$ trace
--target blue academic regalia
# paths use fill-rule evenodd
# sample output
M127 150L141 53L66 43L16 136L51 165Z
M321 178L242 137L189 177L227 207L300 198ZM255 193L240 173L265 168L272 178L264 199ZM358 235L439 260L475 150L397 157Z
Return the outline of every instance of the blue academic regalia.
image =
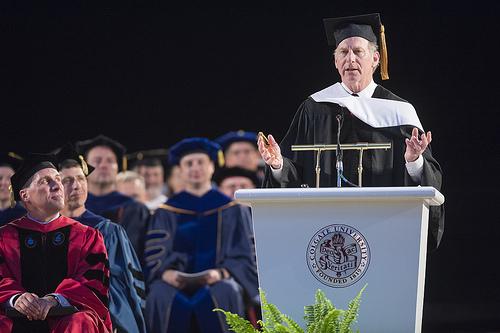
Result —
M26 211L24 207L18 202L17 201L15 207L10 207L4 210L0 210L0 226L2 226L25 215L26 215Z
M130 197L115 191L106 195L98 196L89 193L86 203L86 207L91 211L121 225L125 229L139 259L142 261L144 250L144 245L146 228L150 215L148 208L144 205L136 201Z
M137 256L133 248L123 227L103 217L86 210L81 216L72 218L83 224L94 228L100 231L103 236L106 249L107 249L110 268L109 307L113 328L119 332L138 333L143 333L147 331L143 314L143 310L145 303L145 286L140 264Z
M228 331L223 315L212 312L212 308L220 308L244 316L245 312L244 299L256 299L258 292L257 272L250 240L248 236L248 221L251 217L247 208L239 205L217 190L211 190L201 197L184 192L175 195L156 211L148 228L146 247L146 257L148 289L146 308L146 320L150 331L155 333L178 332L188 333L193 331L194 320L199 331L213 333ZM180 291L163 281L161 277L164 271L171 269L189 273L194 273L213 268L225 268L232 276L209 286L205 286L193 291Z

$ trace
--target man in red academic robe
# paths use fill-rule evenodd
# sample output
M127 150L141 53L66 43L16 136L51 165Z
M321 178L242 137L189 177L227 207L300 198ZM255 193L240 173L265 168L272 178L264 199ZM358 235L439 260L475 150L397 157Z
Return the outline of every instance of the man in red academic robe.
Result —
M55 166L57 164L53 155L32 154L24 162L11 179L15 199L22 202L27 210L27 215L0 228L0 303L3 307L0 311L0 332L111 332L111 321L107 306L108 300L109 268L105 246L101 234L95 229L59 214L64 206L64 195L60 176ZM48 311L72 305L79 311L70 315L51 316ZM17 317L7 317L6 311L13 308L23 316Z

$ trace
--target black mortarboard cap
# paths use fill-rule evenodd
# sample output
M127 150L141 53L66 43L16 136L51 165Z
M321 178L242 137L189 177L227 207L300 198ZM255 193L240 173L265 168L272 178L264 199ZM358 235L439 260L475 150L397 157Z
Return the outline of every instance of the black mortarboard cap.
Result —
M30 153L23 161L20 167L19 167L11 178L11 182L13 194L16 201L20 200L19 192L26 184L31 177L39 171L46 168L52 168L57 170L56 166L57 164L57 157L53 154L46 154Z
M88 176L94 169L94 167L88 164L82 154L78 153L74 146L70 143L68 143L61 148L60 148L56 154L57 161L57 165L58 169L61 169L61 165L64 161L69 160L73 160L77 162L80 166L85 176Z
M257 146L257 133L241 130L236 131L232 131L218 137L214 141L221 145L224 151L228 149L231 144L235 142L248 142L256 146Z
M207 139L198 137L184 139L177 143L169 149L169 163L174 164L179 164L180 160L185 156L189 154L200 152L207 154L214 163L219 166L223 166L224 162L223 154L221 150L221 146L217 143Z
M77 152L81 154L86 158L87 158L88 151L97 146L103 146L108 147L115 153L120 171L127 170L127 161L125 157L126 148L121 143L101 134L93 138L75 143Z
M15 170L19 167L22 163L23 158L17 154L12 152L1 152L0 155L0 166L7 166Z
M132 153L127 154L126 158L130 165L131 163L131 167L135 167L143 165L146 166L156 166L158 162L165 168L167 167L168 155L168 149L161 148L157 149L152 149L139 151Z
M379 13L371 13L373 14L323 19L328 42L329 45L337 47L344 39L351 37L361 37L366 39L371 42L375 43L379 42L379 47L381 55L380 63L382 79L384 80L388 79L387 60L387 49L385 39L385 29L381 22L380 15Z
M213 178L218 186L226 179L230 177L245 177L251 180L256 187L260 186L259 185L259 180L256 173L250 170L239 167L233 167L229 168L222 168L218 169Z

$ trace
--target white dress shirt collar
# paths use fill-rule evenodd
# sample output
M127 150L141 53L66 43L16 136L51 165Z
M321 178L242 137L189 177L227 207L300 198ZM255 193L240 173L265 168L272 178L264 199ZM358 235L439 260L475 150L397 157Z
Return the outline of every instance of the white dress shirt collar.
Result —
M60 217L60 215L58 212L57 216L52 219L48 221L40 221L34 218L28 213L27 216L29 219L35 222L42 224L47 224L55 220Z
M374 92L377 87L377 84L372 80L366 88L361 91L357 93L358 96L368 98L372 97L372 96ZM341 83L342 87L350 94L352 95L353 93L342 81Z

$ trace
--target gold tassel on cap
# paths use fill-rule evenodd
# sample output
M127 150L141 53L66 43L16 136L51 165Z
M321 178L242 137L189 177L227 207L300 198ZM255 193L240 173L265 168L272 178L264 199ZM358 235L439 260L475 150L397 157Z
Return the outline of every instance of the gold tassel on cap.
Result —
M126 171L128 167L127 163L128 161L127 162L127 158L128 157L124 156L122 158L122 170L125 171Z
M381 76L382 80L387 80L389 79L388 70L388 58L386 42L385 37L385 30L383 25L381 25L380 30L380 52L381 56L380 61L380 68Z
M218 161L219 167L223 167L225 163L224 155L222 151L223 150L218 150L217 155L218 153Z
M12 185L9 185L9 188L8 188L10 196L10 208L14 208L16 205L16 203L13 190Z
M82 169L83 172L85 176L88 176L89 173L88 166L83 156L81 155L79 155L80 162Z
M7 155L11 157L19 160L23 160L23 158L17 154L13 152L9 152Z

